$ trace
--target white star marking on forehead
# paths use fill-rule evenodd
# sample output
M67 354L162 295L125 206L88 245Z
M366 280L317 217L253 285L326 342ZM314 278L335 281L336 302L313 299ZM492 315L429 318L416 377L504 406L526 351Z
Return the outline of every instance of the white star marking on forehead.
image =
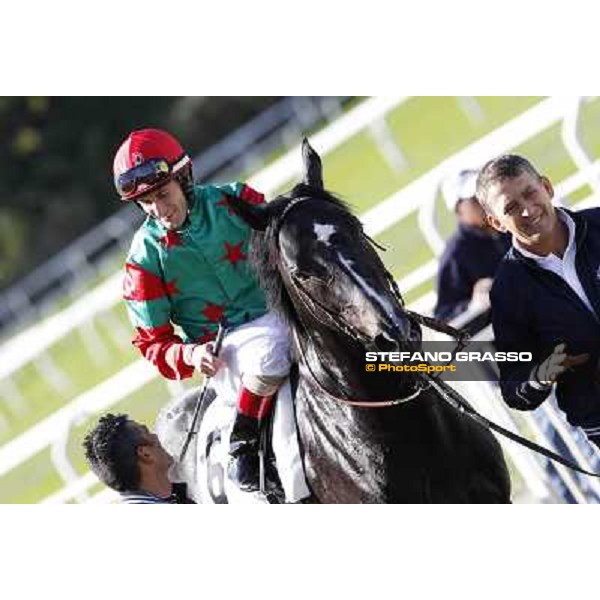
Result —
M336 231L335 227L330 224L314 224L314 232L318 241L322 242L326 245L329 245L329 239Z

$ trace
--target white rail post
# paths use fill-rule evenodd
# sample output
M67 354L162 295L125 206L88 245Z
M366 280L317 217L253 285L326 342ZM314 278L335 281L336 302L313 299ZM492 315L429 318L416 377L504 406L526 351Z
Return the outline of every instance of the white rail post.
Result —
M456 97L459 106L464 114L473 125L480 125L485 122L485 114L480 104L475 97L472 96Z
M0 379L0 397L2 397L5 402L7 407L13 415L18 418L24 418L30 411L24 396L19 389L12 376L8 376L8 377Z
M59 394L67 395L71 393L73 388L72 380L67 375L56 363L49 353L45 352L36 356L32 363L43 379Z
M56 470L68 487L81 478L75 469L68 455L68 444L71 431L73 427L80 424L88 417L90 413L83 409L66 422L64 428L60 433L52 444L50 453L52 462ZM79 489L74 495L75 499L80 503L86 502L89 498L89 495L85 489Z
M567 110L561 128L561 134L564 145L574 162L579 171L590 175L587 180L595 195L598 195L599 187L598 175L591 168L594 161L589 155L579 137L579 117L584 98L580 97L576 97L569 100L569 110Z
M390 128L384 114L381 118L377 119L370 124L368 128L370 136L376 145L380 154L392 171L400 173L408 169L409 164L405 154L396 140Z
M438 229L436 223L436 202L439 188L439 184L431 185L427 191L427 196L422 203L418 213L418 221L419 227L426 241L432 250L435 256L438 257L442 254L445 246L445 241Z

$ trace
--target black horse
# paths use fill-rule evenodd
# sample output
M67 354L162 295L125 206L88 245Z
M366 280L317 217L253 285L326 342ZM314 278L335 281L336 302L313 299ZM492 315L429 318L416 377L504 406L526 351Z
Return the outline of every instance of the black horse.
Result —
M305 139L303 146L304 182L266 205L251 205L231 197L230 204L254 230L251 251L252 260L271 307L283 315L290 324L300 370L296 399L296 414L308 482L316 500L325 503L510 502L510 479L499 444L488 430L445 403L436 390L415 377L374 375L365 370L365 351L413 350L420 346L421 330L413 315L404 309L400 295L359 221L342 202L323 188L321 160Z

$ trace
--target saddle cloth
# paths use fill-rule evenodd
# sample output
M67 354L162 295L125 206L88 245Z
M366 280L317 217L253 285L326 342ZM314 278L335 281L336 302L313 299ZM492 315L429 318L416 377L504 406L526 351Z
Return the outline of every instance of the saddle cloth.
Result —
M290 382L286 381L279 391L274 409L271 444L276 463L277 471L285 497L286 503L296 503L310 496L310 491L307 486L298 442ZM202 440L206 434L218 432L221 440L218 453L212 456L223 466L223 484L225 493L230 503L256 502L256 494L243 492L227 479L226 468L228 458L229 440L235 415L235 406L228 401L231 396L222 396L222 389L218 390L217 397L204 417L201 427Z

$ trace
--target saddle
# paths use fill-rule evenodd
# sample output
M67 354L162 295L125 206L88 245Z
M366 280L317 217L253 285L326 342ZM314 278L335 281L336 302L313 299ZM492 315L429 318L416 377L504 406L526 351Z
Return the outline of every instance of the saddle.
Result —
M186 481L193 500L202 503L300 503L311 495L304 474L303 463L297 435L294 408L294 399L298 382L298 369L294 364L289 379L278 391L274 409L269 418L265 419L260 434L261 492L244 492L227 479L227 462L229 458L229 438L235 413L235 390L212 382L206 394L198 417L197 430L183 464L174 465L171 475L172 481ZM193 390L174 400L160 412L156 425L156 431L166 449L174 456L178 456L190 426L199 391Z

